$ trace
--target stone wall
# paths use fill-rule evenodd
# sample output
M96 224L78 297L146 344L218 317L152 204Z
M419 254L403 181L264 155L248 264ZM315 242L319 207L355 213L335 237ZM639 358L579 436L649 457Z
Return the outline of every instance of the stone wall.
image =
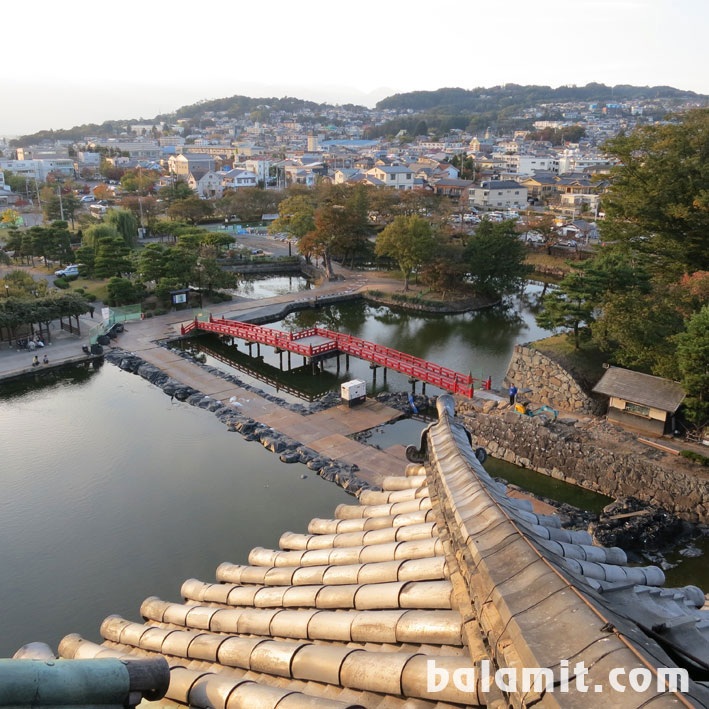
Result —
M709 523L709 481L682 469L685 464L679 460L671 466L660 464L661 455L651 449L642 452L610 448L602 444L592 434L576 425L550 421L544 417L527 417L516 414L505 404L501 409L490 407L494 402L486 403L458 400L456 413L463 416L465 427L470 431L475 446L482 446L493 456L573 484L614 497L631 496L664 509L692 522Z
M513 383L520 389L531 389L530 398L557 409L579 413L598 414L604 410L604 404L590 397L572 375L559 364L546 355L534 349L516 344L506 375L506 381Z

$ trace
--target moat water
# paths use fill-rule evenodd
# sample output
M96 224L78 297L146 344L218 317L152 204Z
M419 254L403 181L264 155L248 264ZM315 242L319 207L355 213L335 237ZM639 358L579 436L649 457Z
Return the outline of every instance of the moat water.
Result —
M41 380L1 386L0 401L1 460L0 535L0 657L7 657L28 641L43 640L55 647L62 636L73 631L97 640L100 622L112 612L137 620L140 603L150 594L178 602L181 582L191 577L214 582L216 567L223 561L245 563L251 547L276 545L283 530L305 531L310 518L331 515L338 504L355 502L350 495L299 464L285 465L262 447L228 431L212 414L172 400L146 381L107 364L98 370L68 369L57 375L45 374Z
M43 640L55 646L63 635L74 631L97 641L99 623L112 612L137 620L139 605L149 595L178 601L181 582L190 577L213 581L216 567L224 560L244 564L251 547L276 545L283 530L304 531L310 518L331 515L336 505L354 498L301 465L283 465L274 454L227 431L211 413L174 401L140 378L106 365L95 369L67 369L20 383L0 385L0 439L2 443L0 518L0 657L10 655L25 642ZM448 317L410 313L356 302L293 314L275 326L297 329L317 324L378 342L483 378L489 376L498 387L514 345L544 336L533 320L534 301L542 287L529 286L525 295L507 307ZM375 384L369 364L350 359L350 372L330 360L315 377L293 357L293 370L283 379L278 356L264 347L260 371L250 375L223 361L235 357L242 368L251 363L244 352L217 351L222 344L215 340L199 340L221 358L204 354L207 360L291 401L318 397L348 378L366 379L370 391L411 389L406 377L390 372L385 383L379 370ZM607 503L604 497L501 462L488 461L489 471L533 492L592 510ZM396 443L416 443L424 422L409 420L374 431L369 443L383 447ZM667 572L668 584L709 586L706 557L682 559L678 567Z

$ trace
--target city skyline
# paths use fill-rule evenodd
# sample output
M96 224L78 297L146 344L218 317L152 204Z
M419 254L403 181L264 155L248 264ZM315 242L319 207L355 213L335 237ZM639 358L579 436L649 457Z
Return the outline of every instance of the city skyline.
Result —
M391 93L455 86L467 88L505 84L582 85L592 81L609 84L668 85L709 95L709 78L702 68L709 64L709 52L701 37L709 22L709 7L697 0L647 0L548 2L540 13L516 0L502 8L478 7L448 0L437 4L434 14L423 2L410 3L405 14L394 6L365 0L354 10L335 15L325 2L313 0L305 8L276 0L257 6L233 6L221 2L198 14L185 3L174 4L168 16L159 8L127 0L118 14L109 7L98 8L84 0L75 0L68 6L49 6L27 26L25 14L19 7L7 8L7 26L24 26L25 33L12 33L4 39L6 56L22 58L3 84L6 109L0 117L0 135L15 135L111 119L148 118L200 100L239 94L262 97L290 95L323 102L372 104ZM60 39L76 49L68 55Z

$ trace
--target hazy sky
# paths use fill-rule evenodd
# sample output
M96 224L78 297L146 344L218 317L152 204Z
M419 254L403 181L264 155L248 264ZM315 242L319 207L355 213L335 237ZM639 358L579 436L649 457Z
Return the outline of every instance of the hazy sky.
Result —
M115 118L149 117L195 101L241 93L254 96L285 95L343 103L348 101L369 105L394 92L450 86L469 88L507 83L562 85L597 81L609 84L668 85L709 94L709 2L705 0L526 0L407 0L356 0L351 2L316 0L215 0L211 2L131 0L114 3L82 0L40 1L36 3L3 3L0 135L25 133Z

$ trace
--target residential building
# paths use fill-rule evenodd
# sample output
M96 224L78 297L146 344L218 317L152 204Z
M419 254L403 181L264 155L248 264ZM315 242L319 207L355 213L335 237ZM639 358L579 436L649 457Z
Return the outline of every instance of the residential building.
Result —
M517 155L517 172L522 175L533 175L541 171L555 173L559 173L559 159L555 156L542 156L523 154Z
M545 172L536 172L533 176L520 179L519 182L523 187L527 188L528 195L528 199L539 202L552 199L557 195L557 178L553 173Z
M214 157L210 155L195 153L174 155L168 158L168 169L173 174L186 179L188 175L196 170L210 171L215 169Z
M254 157L234 166L237 167L241 167L255 174L256 174L258 181L266 185L269 178L269 173L271 165L271 161L269 159L262 157Z
M386 186L399 190L412 190L414 185L413 173L407 166L382 165L378 165L368 170L366 174L379 180Z
M224 187L222 174L216 172L211 170L207 171L202 171L196 170L188 175L187 183L202 199L219 198L223 196Z
M470 180L462 180L456 179L444 178L436 181L433 186L434 193L446 196L456 201L466 205L469 203L469 190L474 185L474 181Z
M258 178L256 174L252 172L238 168L233 169L219 173L222 180L222 187L225 189L237 189L247 187L256 187L258 183Z
M527 188L512 180L489 180L469 188L469 205L479 210L490 211L525 208L527 204Z

